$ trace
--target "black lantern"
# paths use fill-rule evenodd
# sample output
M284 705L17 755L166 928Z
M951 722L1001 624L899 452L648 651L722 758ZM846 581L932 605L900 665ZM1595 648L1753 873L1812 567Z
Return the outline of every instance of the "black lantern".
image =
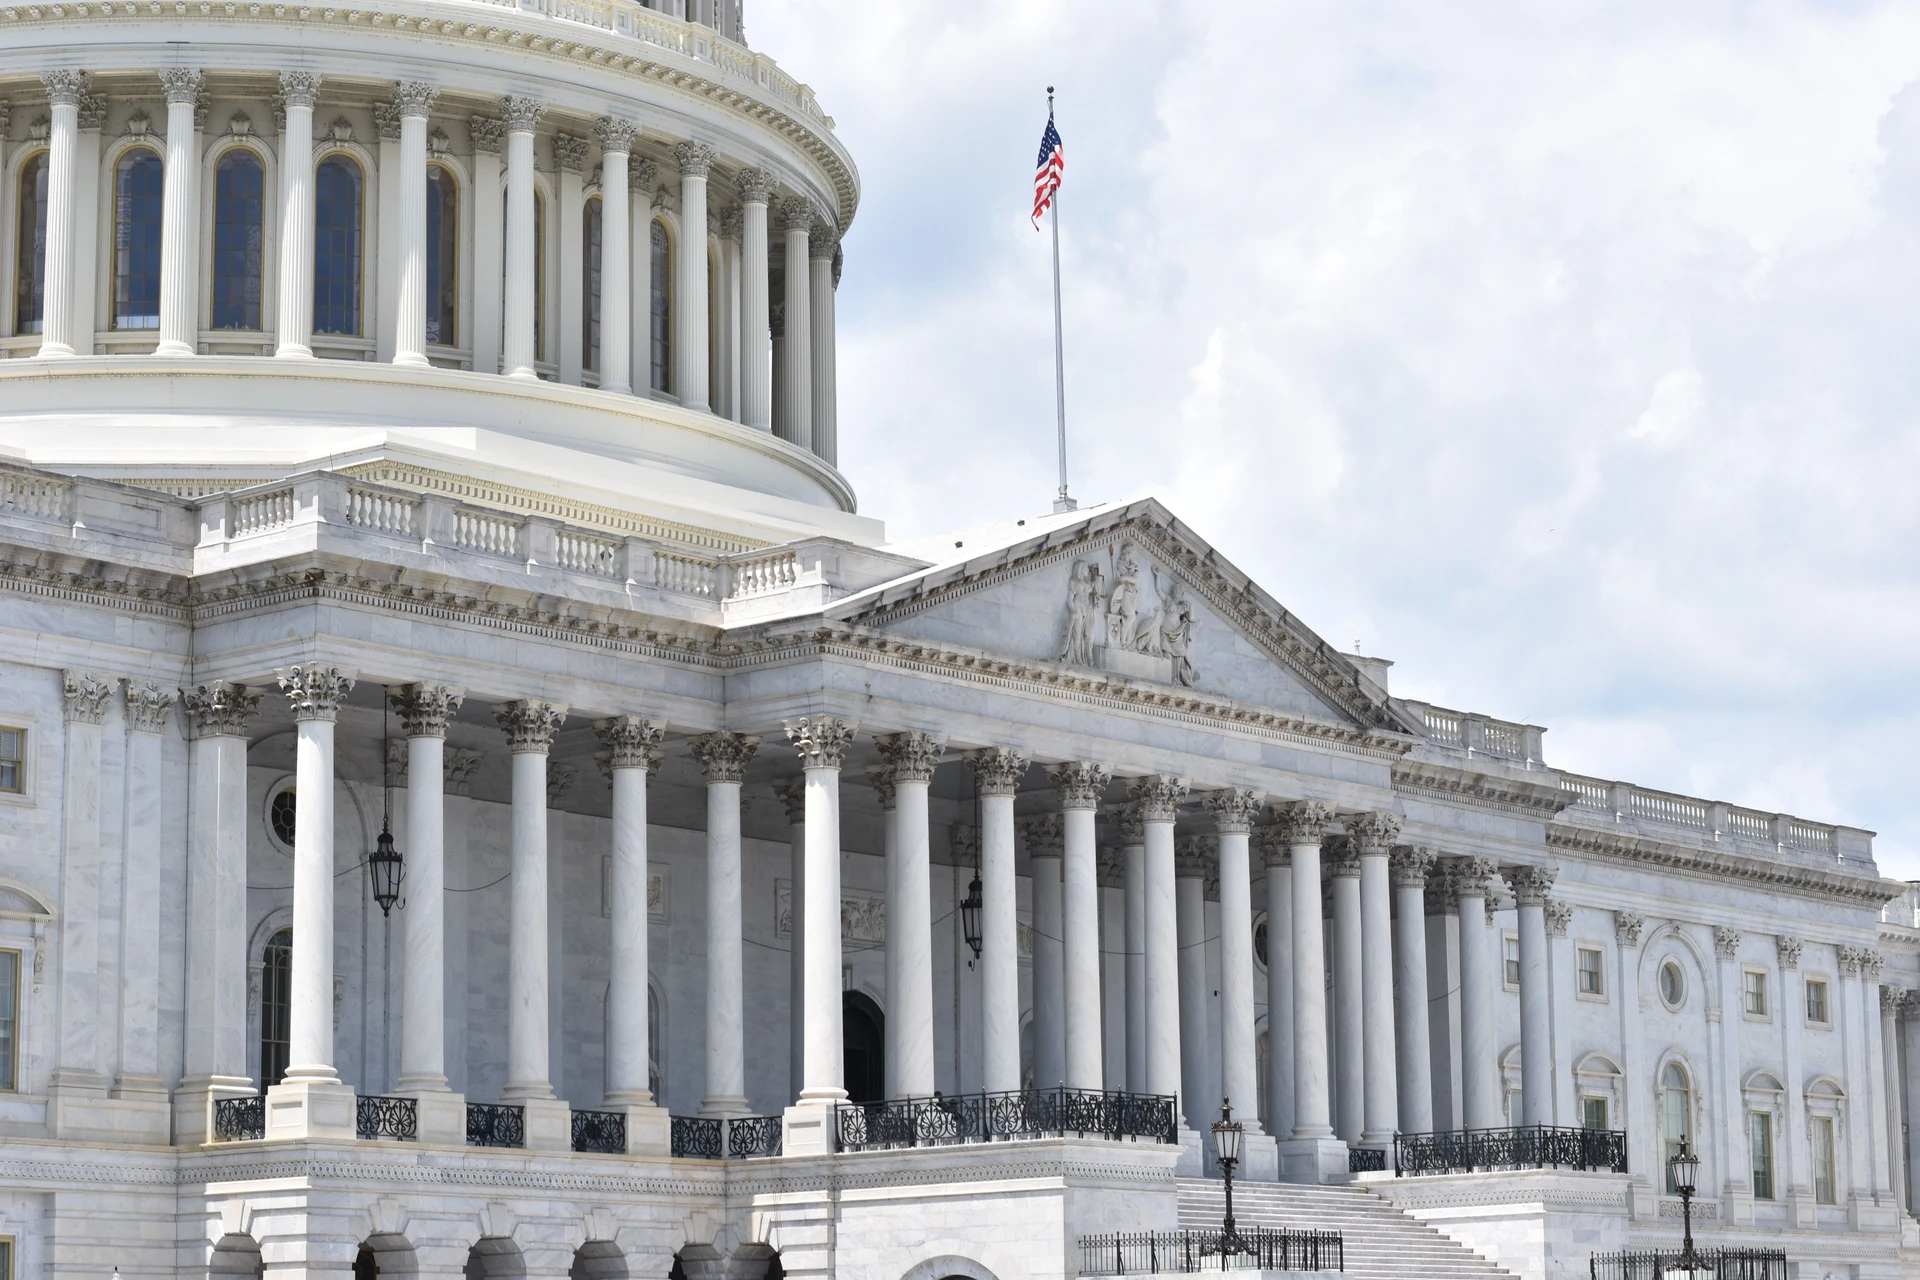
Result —
M1223 1098L1220 1120L1210 1126L1215 1145L1216 1158L1224 1180L1225 1208L1222 1236L1218 1245L1218 1253L1224 1257L1230 1257L1243 1251L1244 1243L1237 1234L1233 1210L1232 1190L1233 1174L1241 1158L1245 1126L1232 1118L1230 1099Z
M389 916L393 906L400 901L404 870L403 857L396 847L390 829L390 809L391 793L389 772L390 752L388 737L389 712L383 708L383 732L382 761L383 783L383 824L375 848L368 856L367 863L372 884L372 895L385 916Z
M982 937L980 919L983 902L981 880L976 872L970 884L967 897L960 904L964 939L972 950L975 961L982 954ZM973 961L969 960L969 967L973 967Z
M1679 1260L1679 1270L1691 1278L1702 1270L1702 1261L1696 1257L1691 1228L1691 1200L1696 1190L1699 1158L1691 1153L1689 1144L1682 1139L1679 1150L1668 1162L1672 1185L1682 1199L1684 1229L1682 1254Z

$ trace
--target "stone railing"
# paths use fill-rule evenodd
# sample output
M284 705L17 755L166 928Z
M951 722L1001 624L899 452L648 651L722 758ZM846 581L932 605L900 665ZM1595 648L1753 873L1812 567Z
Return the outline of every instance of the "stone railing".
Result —
M0 473L0 511L36 519L63 522L69 520L69 504L73 486L69 481L30 472L8 470Z
M1792 851L1825 860L1871 855L1866 832L1854 833L1848 828L1812 822L1784 814L1772 814L1708 800L1642 788L1625 783L1563 773L1560 787L1574 798L1563 817L1609 820L1618 825L1643 824L1655 832L1683 831L1706 843L1741 843L1764 846L1775 852ZM1861 837L1858 844L1848 839L1849 833Z
M1430 745L1471 757L1485 757L1517 764L1529 769L1543 768L1543 727L1499 720L1477 714L1457 711L1409 700L1404 704L1418 715L1425 727Z

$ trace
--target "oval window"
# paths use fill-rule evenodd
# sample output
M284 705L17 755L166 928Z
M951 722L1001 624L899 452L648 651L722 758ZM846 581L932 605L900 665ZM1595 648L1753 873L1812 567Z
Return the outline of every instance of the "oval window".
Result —
M273 835L282 845L289 849L294 848L296 828L296 795L293 787L287 787L275 794L270 802L269 819Z
M1677 963L1670 960L1662 966L1659 979L1661 998L1671 1008L1676 1008L1682 1003L1685 993L1684 978L1681 970Z

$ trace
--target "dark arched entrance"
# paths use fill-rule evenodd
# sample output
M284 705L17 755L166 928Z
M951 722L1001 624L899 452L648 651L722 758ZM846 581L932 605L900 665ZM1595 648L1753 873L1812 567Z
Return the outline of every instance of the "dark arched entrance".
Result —
M843 994L843 1067L844 1085L851 1101L862 1103L883 1101L885 1093L884 1058L884 1016L878 1006L862 993L849 991Z

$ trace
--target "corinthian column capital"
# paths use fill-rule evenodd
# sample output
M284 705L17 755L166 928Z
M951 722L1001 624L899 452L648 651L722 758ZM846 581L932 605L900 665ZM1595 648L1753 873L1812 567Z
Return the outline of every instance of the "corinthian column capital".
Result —
M542 701L522 700L497 705L494 709L496 722L506 735L511 753L515 755L529 753L545 754L549 751L553 737L566 718L568 708Z
M743 780L745 768L757 751L760 739L756 736L725 732L716 732L696 736L689 744L692 755L701 766L705 780L710 783L722 782L739 783Z
M1553 867L1531 864L1523 864L1506 868L1503 874L1520 906L1545 906L1558 871Z
M631 152L632 144L640 129L632 122L616 117L608 116L595 121L594 134L604 153Z
M1390 874L1394 886L1405 888L1424 888L1437 856L1433 849L1424 847L1401 846L1393 849L1390 855Z
M749 168L741 171L737 180L737 187L741 200L746 203L758 203L764 205L769 201L774 185L773 175L768 170L757 168Z
M323 663L310 663L280 670L275 675L297 721L334 721L340 704L355 685L354 675Z
M166 68L158 72L166 102L170 105L183 104L194 105L198 103L203 81L201 71L188 68Z
M463 691L445 686L416 683L388 690L388 705L401 717L406 737L444 737L448 720L457 712L464 699Z
M992 747L967 752L964 758L966 766L973 774L981 796L1010 796L1015 794L1030 762L1027 755L1006 747Z
M399 118L427 118L440 92L437 86L424 82L410 81L397 83L394 93L393 105Z
M706 177L718 153L714 147L697 141L679 143L673 151L682 177Z
M249 723L257 713L262 694L249 690L243 683L215 682L182 692L195 738L222 736L247 738Z
M896 784L903 781L929 782L945 750L944 740L932 734L921 732L904 732L877 736L875 744L886 763L890 781Z
M804 769L827 768L838 770L841 766L847 749L855 737L857 726L853 722L828 715L816 715L783 722L783 727L796 750Z
M1187 793L1188 785L1184 779L1170 775L1148 775L1135 781L1129 788L1129 796L1138 806L1143 821L1149 823L1174 821L1177 801Z
M1049 767L1046 774L1059 793L1062 808L1066 810L1091 810L1097 808L1100 800L1111 780L1111 772L1106 766L1086 761L1073 761Z
M1348 820L1347 829L1361 856L1384 856L1389 853L1392 843L1399 835L1401 823L1397 816L1383 812L1368 812Z
M318 73L303 71L283 71L279 76L281 102L287 107L303 107L310 110L317 105L317 97L322 78Z
M91 672L68 670L63 673L63 688L64 718L70 723L98 724L102 721L107 704L115 687L113 683Z
M1284 840L1290 845L1311 844L1321 840L1333 815L1332 805L1316 800L1297 800L1273 805L1272 809L1274 824L1280 831Z
M1249 832L1254 821L1260 814L1264 801L1263 793L1247 788L1227 788L1206 793L1203 802L1214 818L1217 831L1224 832Z
M75 69L55 69L41 72L41 79L48 93L50 105L79 107L86 89L85 73Z
M149 682L137 685L130 679L126 685L127 728L130 732L158 734L165 731L171 719L172 710L177 700L177 693L162 689L157 683Z
M519 96L502 96L501 101L501 113L508 132L534 132L547 106L537 99Z

